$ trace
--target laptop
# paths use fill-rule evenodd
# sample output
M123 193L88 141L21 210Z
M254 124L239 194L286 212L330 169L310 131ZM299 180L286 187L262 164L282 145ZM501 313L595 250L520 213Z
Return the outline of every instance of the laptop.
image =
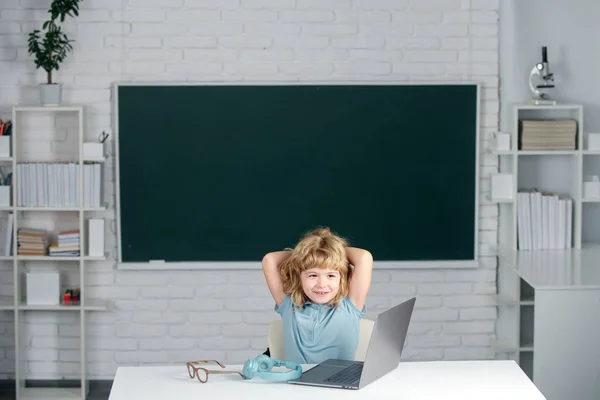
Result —
M381 313L376 318L364 362L357 361L330 359L323 362L304 372L300 378L287 381L291 384L306 385L347 389L359 389L380 378L398 367L403 349L416 298L412 298Z

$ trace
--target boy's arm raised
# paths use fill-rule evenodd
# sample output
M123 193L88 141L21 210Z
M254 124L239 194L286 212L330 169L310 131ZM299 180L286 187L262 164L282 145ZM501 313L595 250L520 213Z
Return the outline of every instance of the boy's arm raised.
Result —
M350 247L346 247L346 253L348 260L354 267L352 277L349 286L349 292L348 296L351 302L360 310L364 307L370 286L372 274L373 260L371 253L366 250Z
M283 285L281 277L280 268L281 263L291 255L291 251L279 251L277 252L272 252L265 255L262 260L262 267L268 288L278 307L285 298L285 294L283 290Z

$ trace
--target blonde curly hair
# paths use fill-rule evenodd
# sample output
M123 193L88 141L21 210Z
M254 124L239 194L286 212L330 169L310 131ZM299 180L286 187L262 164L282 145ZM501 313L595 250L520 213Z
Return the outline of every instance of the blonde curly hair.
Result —
M291 255L282 263L280 272L282 280L284 293L289 296L296 307L302 307L308 299L302 287L301 273L309 269L316 268L337 270L340 274L340 282L338 294L327 304L335 308L348 295L351 276L352 272L346 254L347 241L343 238L332 233L330 228L325 227L316 229L306 234L293 249L285 249L292 251Z

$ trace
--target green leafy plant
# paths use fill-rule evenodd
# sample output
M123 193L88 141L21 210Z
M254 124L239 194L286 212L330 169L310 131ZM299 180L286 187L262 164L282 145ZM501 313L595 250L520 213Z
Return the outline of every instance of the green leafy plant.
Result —
M68 54L72 49L72 42L61 29L57 22L64 22L66 16L74 17L79 15L79 4L82 0L53 0L49 9L50 19L44 22L42 26L44 33L37 29L29 34L28 45L28 51L34 58L36 69L41 68L47 72L47 84L53 84L52 71L59 70L60 63L64 61Z

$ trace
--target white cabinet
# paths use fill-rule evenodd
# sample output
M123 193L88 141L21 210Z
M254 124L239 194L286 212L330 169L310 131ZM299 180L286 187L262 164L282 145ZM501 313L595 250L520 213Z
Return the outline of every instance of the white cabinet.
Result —
M88 392L86 345L86 320L88 313L106 310L107 302L89 299L87 295L88 280L87 276L95 261L106 260L106 255L92 256L87 255L87 222L90 218L101 219L106 207L98 202L102 194L92 192L91 186L101 186L85 174L91 168L102 169L103 158L84 159L82 150L84 141L84 106L33 107L15 106L12 113L11 157L0 158L0 166L4 175L11 174L11 204L1 206L3 234L0 260L3 277L9 277L8 270L12 271L12 280L3 283L0 299L0 309L6 312L14 312L15 372L17 399L48 399L52 398L85 399ZM47 283L54 286L47 293L59 293L58 304L27 304L25 277L37 271L58 272L60 276L60 288L57 292L55 279ZM71 384L72 388L46 388L42 383L46 379L63 379ZM79 292L79 303L64 304L63 294L70 289ZM48 366L70 365L70 369L49 371ZM33 232L42 232L28 236L21 228L28 228ZM43 340L39 338L40 329L45 330ZM30 385L31 378L39 382L35 385Z
M514 106L510 150L494 151L499 156L499 173L512 176L513 197L497 201L499 214L498 259L498 312L496 350L498 358L514 359L549 400L569 399L580 400L595 398L600 391L600 345L596 335L600 328L600 226L600 199L584 197L583 182L593 176L600 176L600 151L592 151L584 149L583 107L577 104L548 106L520 105Z
M499 358L515 359L548 400L570 399L575 400L584 400L597 398L600 388L600 342L597 335L600 330L600 249L586 249L579 250L502 252L499 258L498 282L499 296L497 330L498 340L496 348Z

